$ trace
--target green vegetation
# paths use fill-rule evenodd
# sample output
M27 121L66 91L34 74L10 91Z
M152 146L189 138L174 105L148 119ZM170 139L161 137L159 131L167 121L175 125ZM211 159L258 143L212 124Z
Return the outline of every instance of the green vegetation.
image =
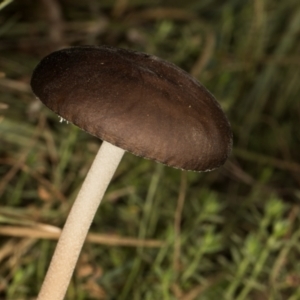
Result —
M106 44L148 52L173 62L194 75L216 96L230 120L234 133L234 149L229 161L221 169L208 173L183 172L126 154L117 172L91 228L92 234L85 245L66 299L118 299L243 300L300 300L300 130L300 4L299 0L227 0L183 1L165 0L143 1L139 0L71 1L15 1L1 5L0 18L0 299L34 299L41 284L56 243L56 239L84 177L101 142L67 123L60 123L56 116L34 99L29 84L32 71L41 58L50 52L66 46L85 44ZM137 244L141 238L153 243L142 247Z

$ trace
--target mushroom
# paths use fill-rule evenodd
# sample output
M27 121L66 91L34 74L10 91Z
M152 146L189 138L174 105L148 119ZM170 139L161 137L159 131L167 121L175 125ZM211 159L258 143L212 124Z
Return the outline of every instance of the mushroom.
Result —
M128 151L138 156L154 160L169 166L185 170L202 171L212 170L224 164L230 153L232 145L232 134L230 125L219 104L205 87L187 73L173 64L148 54L106 46L79 46L53 52L42 60L34 70L31 82L33 92L46 106L67 121L74 124L94 136L100 138L103 142L69 214L58 243L45 279L38 297L39 300L54 300L63 299L89 228L106 189L125 151Z

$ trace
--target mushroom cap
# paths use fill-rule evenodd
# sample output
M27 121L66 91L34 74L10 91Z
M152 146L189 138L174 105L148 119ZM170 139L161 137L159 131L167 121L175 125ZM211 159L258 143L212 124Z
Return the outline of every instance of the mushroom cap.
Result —
M207 89L187 73L173 64L148 54L106 46L79 46L53 52L42 60L33 72L31 84L34 93L46 106L63 118L91 134L138 156L154 160L173 167L187 170L204 171L215 169L223 164L230 153L232 145L232 134L230 125L219 104Z

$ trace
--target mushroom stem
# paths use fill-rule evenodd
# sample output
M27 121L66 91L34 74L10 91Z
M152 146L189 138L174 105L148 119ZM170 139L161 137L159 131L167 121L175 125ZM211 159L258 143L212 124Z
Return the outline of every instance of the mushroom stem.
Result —
M93 219L111 179L125 151L107 142L103 142L89 171L70 212L60 237L47 273L39 294L37 300L62 300L64 297L84 242Z

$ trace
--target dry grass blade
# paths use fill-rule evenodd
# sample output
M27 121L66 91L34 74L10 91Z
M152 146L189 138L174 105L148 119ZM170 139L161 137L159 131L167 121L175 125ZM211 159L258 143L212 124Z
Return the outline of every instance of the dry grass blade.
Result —
M180 266L181 248L181 241L180 237L181 227L182 213L184 205L186 193L187 185L187 176L186 172L182 171L181 176L181 180L178 198L176 211L175 212L174 224L175 238L174 247L173 264L173 268L176 273L180 270Z
M190 74L197 78L198 77L199 77L202 72L205 68L206 66L209 62L214 52L214 51L216 40L215 33L210 30L209 29L206 35L206 42L204 48L202 52L199 56L197 60L190 71Z
M116 235L103 234L89 233L87 237L87 242L112 246L142 247L152 247L156 248L158 247L162 247L166 244L162 241L156 240L141 240L133 238L129 238L123 237ZM21 237L40 239L49 239L56 240L59 238L61 230L58 228L54 231L52 227L50 230L46 230L45 226L43 230L40 227L36 228L25 227L13 226L0 226L0 235L8 236Z
M268 156L261 154L241 149L236 148L235 150L234 148L234 154L239 157L246 160L261 164L267 164L279 169L292 171L296 172L300 172L300 164L299 164L295 162L282 160Z
M28 83L25 83L21 81L17 80L9 79L0 77L0 86L7 89L24 93L31 93L31 89Z
M26 160L27 152L20 159L18 162L9 159L1 160L0 158L0 164L7 164L12 165L11 169L10 170L5 176L0 184L0 197L4 190L7 184L15 175L18 170L22 170L23 172L27 173L38 182L47 190L51 192L56 198L62 202L64 202L67 200L65 196L59 191L57 189L50 181L46 179L38 172L34 170L27 166L24 162Z
M143 11L139 11L138 13L132 13L130 14L125 18L129 21L135 21L141 22L153 20L162 20L166 19L181 20L191 20L196 18L196 16L194 13L175 8L154 8L150 9L147 9Z
M14 1L12 0L5 0L1 3L0 4L0 10L1 10L5 7L12 2Z
M1 247L0 252L0 262L1 262L6 258L11 255L12 250L15 249L16 245L16 242L12 240L9 240L11 241L8 241Z
M53 0L42 0L45 10L47 13L46 17L49 25L49 38L53 45L52 46L53 50L54 50L58 49L64 45L64 23L62 18L62 14L61 7L59 1Z
M218 276L211 279L208 279L206 283L205 284L201 284L193 288L187 293L180 298L179 300L190 300L199 299L200 295L206 291L204 290L206 290L221 280L222 276Z
M35 129L34 134L30 141L29 140L29 145L28 150L24 153L21 154L19 159L17 160L19 161L12 161L12 166L9 171L5 174L1 181L0 186L0 198L3 193L4 193L5 189L8 184L15 176L24 164L30 153L34 147L37 142L38 138L40 134L44 128L44 126L43 121L38 128L37 126L37 129ZM5 159L4 164L6 161Z

